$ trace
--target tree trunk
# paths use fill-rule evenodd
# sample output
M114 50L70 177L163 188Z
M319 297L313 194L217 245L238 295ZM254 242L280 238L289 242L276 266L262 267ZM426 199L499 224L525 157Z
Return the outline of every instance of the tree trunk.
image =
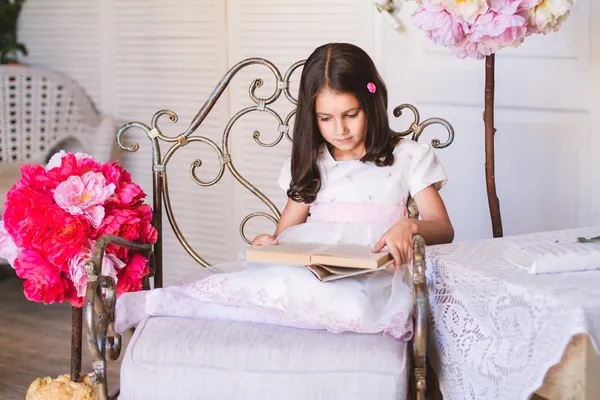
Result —
M486 68L485 79L485 106L484 113L485 135L485 166L487 193L493 233L494 238L503 237L503 232L500 209L499 200L497 196L495 180L494 141L495 132L494 123L494 106L495 70L494 66L495 60L495 54L486 57L485 68Z

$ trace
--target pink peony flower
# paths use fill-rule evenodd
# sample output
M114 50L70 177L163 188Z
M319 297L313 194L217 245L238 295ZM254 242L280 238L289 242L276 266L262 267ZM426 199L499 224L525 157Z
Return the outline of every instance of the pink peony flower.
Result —
M148 265L148 259L136 252L131 258L127 265L119 271L118 275L117 292L117 296L123 293L142 290L143 279L150 271Z
M156 243L157 238L158 234L155 228L152 226L150 222L144 221L142 224L142 230L140 238L141 242L146 243Z
M7 200L5 204L5 210L3 215L4 227L19 248L27 248L31 247L41 233L40 226L42 226L45 217L45 213L52 205L52 198L49 192L45 193L39 192L27 187L16 185L7 193Z
M56 167L47 170L47 175L51 178L55 179L59 182L62 182L66 180L71 176L81 176L90 171L97 172L101 167L101 165L91 158L78 158L73 154L64 154L60 160L61 161L60 168Z
M90 171L81 176L71 176L65 181L58 185L54 194L54 199L59 206L73 215L83 215L88 218L94 227L98 227L104 218L104 207L101 205L114 193L115 185L111 183L107 185L104 176L100 173Z
M152 219L152 213L151 208L147 205L142 205L134 208L114 209L109 211L101 225L98 228L94 234L98 237L105 234L117 235L130 240L138 240L140 237L140 233L143 231L142 224L144 222L150 223Z
M142 190L140 186L131 182L131 177L129 173L115 163L105 164L100 170L106 178L108 183L112 183L116 186L115 194L117 195L120 202L125 205L132 205L136 204L146 197L146 195Z
M138 240L141 229L140 223L143 222L135 208L127 208L125 209L114 209L110 211L95 232L96 238L106 234L117 235L129 240Z
M490 9L495 12L499 14L503 14L510 15L514 14L522 10L529 10L536 6L542 0L490 0Z
M80 153L82 152L74 153L67 153L63 150L61 150L54 154L50 159L45 169L48 170L59 167L61 167L62 163L62 159L69 154L74 156L77 161L85 159L90 159L94 160L92 156L86 153Z
M81 251L85 243L86 239L90 234L90 227L87 219L79 216L72 216L55 204L47 210L39 244L35 244L37 248L42 249L46 257L49 261L60 269L67 269L66 264L69 258Z
M18 254L19 250L9 233L5 230L3 221L0 221L0 257L6 259L10 265L14 267L14 261Z
M75 286L78 297L84 297L87 289L87 276L85 272L85 265L92 257L95 241L90 240L86 240L86 244L80 253L72 257L69 261L69 274L74 285ZM122 269L126 264L112 254L108 254L103 258L102 265L102 275L109 276L114 279L116 284L118 282L117 275L118 271Z
M136 210L141 220L141 230L139 240L143 243L155 243L157 239L157 233L156 229L152 225L152 208L148 205L141 205L136 207Z
M150 222L152 221L152 210L150 206L145 204L144 205L140 205L135 208L138 213L139 216L143 221Z
M65 291L65 292L64 296L66 301L70 303L72 306L81 308L84 305L85 301L85 297L81 297L77 295L77 291L73 283L74 282L68 281L68 287Z
M419 5L413 15L413 21L416 26L424 30L433 42L449 47L454 54L461 58L470 57L481 59L496 52L504 47L517 46L523 42L525 37L535 33L547 33L552 30L556 31L568 16L575 0L416 0Z
M53 176L49 176L43 168L39 165L32 165L26 164L21 167L22 178L17 184L24 186L40 191L54 190L60 182Z
M479 59L483 59L484 57L483 53L479 51L478 44L473 42L467 38L461 42L456 45L450 46L451 52L456 56L463 59L469 57Z
M447 12L441 5L431 4L422 4L413 14L412 18L413 24L426 32L428 36L434 43L446 46L454 45L462 41L465 37L465 33L468 28L467 24L462 20Z
M477 44L477 49L481 54L486 56L494 53L500 49L509 46L517 46L522 43L527 33L527 20L524 16L519 14L509 15L490 12L478 18L474 25L472 26L470 40Z
M14 267L18 277L24 279L24 292L27 299L47 304L64 301L66 293L69 287L69 282L62 276L60 272L56 269L41 255L34 250L22 249L15 261Z
M94 233L94 240L105 234L116 235L132 241L138 240L144 243L155 243L157 236L156 230L151 226L152 214L151 208L147 205L142 205L134 208L116 209L110 209L101 224ZM113 245L109 245L107 249L110 252L117 255L120 259L127 259L128 255L128 250L122 247Z

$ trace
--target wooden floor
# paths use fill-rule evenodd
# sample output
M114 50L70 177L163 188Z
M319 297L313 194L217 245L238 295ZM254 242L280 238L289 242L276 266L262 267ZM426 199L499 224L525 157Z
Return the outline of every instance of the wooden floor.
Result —
M0 266L0 288L0 400L23 400L30 383L38 377L50 376L54 378L61 374L70 373L70 336L71 308L69 304L59 304L45 305L28 301L23 295L21 281L11 273L7 274L4 266ZM109 362L109 385L115 385L121 361ZM91 357L84 340L83 351L83 373L91 371Z

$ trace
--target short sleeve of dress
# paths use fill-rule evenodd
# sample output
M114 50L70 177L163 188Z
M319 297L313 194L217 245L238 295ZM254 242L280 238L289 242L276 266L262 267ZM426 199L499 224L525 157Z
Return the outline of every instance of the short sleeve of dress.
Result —
M281 169L277 184L283 190L287 192L290 186L291 180L291 157L290 156L284 163Z
M412 197L427 187L433 185L438 191L447 183L447 176L432 147L426 144L421 144L412 155L410 176L409 181L409 192Z

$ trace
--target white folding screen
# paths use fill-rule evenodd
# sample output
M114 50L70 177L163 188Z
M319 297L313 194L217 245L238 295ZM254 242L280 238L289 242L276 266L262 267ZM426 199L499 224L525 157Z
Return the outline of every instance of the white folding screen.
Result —
M373 49L371 15L374 9L369 2L361 1L319 0L295 1L259 0L250 2L242 0L230 0L228 4L229 38L228 46L230 63L252 57L261 57L272 61L283 75L294 62L305 58L317 47L327 42L350 42L361 46L369 52ZM275 185L285 159L290 155L291 144L285 136L280 143L273 147L262 147L254 140L253 131L259 131L262 143L273 143L279 136L277 119L266 113L255 112L243 117L236 124L232 133L234 140L233 158L241 173L277 204L281 211L286 199L285 193ZM253 104L247 92L253 79L260 78L266 83L256 91L263 97L269 97L276 89L276 81L272 73L264 66L253 66L242 71L231 86L230 109L232 113ZM254 195L238 184L234 186L236 202L234 219L237 224L247 215L253 212L269 210ZM249 238L261 232L273 232L274 224L267 219L256 218L249 222L246 231ZM283 119L295 107L282 95L273 107ZM297 68L291 79L291 93L296 97L301 71ZM244 245L238 235L237 247L240 251Z
M19 39L31 50L26 62L63 73L81 85L101 111L124 122L139 121L149 124L153 113L167 107L179 115L176 125L163 116L158 124L166 135L182 133L223 75L236 63L248 57L263 57L275 63L282 73L297 60L306 58L316 46L333 40L359 44L374 57L387 83L391 106L409 101L418 106L424 118L436 116L448 119L456 129L456 142L449 148L438 153L451 179L443 194L460 241L491 237L483 171L483 65L480 61L455 59L446 49L432 44L408 22L411 6L406 6L402 14L407 31L399 35L380 17L369 0L99 0L27 0L20 21ZM593 41L600 28L600 5L590 0L581 0L560 32L529 38L522 48L503 51L497 55L496 176L506 234L581 226L600 222L600 201L598 111L600 104L600 41ZM240 221L251 212L267 210L263 204L225 173L223 181L213 188L201 188L190 181L189 166L195 158L203 160L199 178L211 180L220 166L215 153L205 145L191 144L180 150L167 168L176 220L193 247L211 263L235 259L245 245L238 235ZM273 148L263 148L252 139L255 129L261 133L260 140L269 144L278 137L276 120L266 113L254 112L243 117L233 126L230 142L234 166L281 208L286 196L275 185L281 166L291 147L286 138ZM254 66L240 71L197 133L209 137L219 144L229 117L252 103L247 90L253 79L262 78L266 84L256 92L266 98L274 91L275 79L266 67ZM138 153L121 155L122 162L151 197L151 166L149 140L132 129L125 140L141 144ZM166 284L174 282L197 268L169 229L165 218L164 252ZM274 229L271 222L257 218L248 222L247 236ZM282 96L273 107L283 118L294 107ZM394 129L406 129L411 118L391 119ZM444 135L443 130L425 132L422 141ZM300 69L292 77L293 92L297 88Z
M178 114L179 122L173 123L166 116L159 119L159 126L165 135L174 136L184 131L221 78L231 66L245 58L262 57L272 61L283 73L293 62L307 57L314 48L329 41L346 41L358 44L368 51L372 50L372 4L361 0L270 0L247 1L239 0L174 0L167 2L156 0L92 0L84 2L72 0L29 0L25 5L20 24L20 38L29 48L30 56L23 61L63 73L83 86L100 111L118 118L121 122L138 121L148 124L156 111L167 108ZM200 255L212 263L235 259L245 246L239 235L240 222L249 212L266 211L266 207L234 180L227 171L219 184L208 188L199 187L190 178L190 165L196 159L202 160L202 166L197 170L199 179L211 180L219 170L219 161L215 152L206 145L191 143L177 152L167 167L170 195L176 220L187 240ZM241 118L232 129L230 142L234 164L246 178L282 207L286 197L275 185L280 168L291 147L286 138L274 148L263 148L253 141L253 132L259 129L263 142L270 142L277 137L277 124L272 116L256 112ZM196 133L210 138L220 145L223 132L229 118L244 107L253 104L248 95L248 88L254 78L263 78L266 84L256 92L262 97L268 97L274 89L275 79L265 67L252 66L240 72ZM141 146L137 153L121 153L121 161L152 200L150 143L142 132L132 129L124 136L127 143L137 142ZM164 243L165 285L189 276L198 267L184 250L172 232L164 215ZM260 231L273 231L272 223L253 218L248 224L246 233L249 238ZM282 96L274 107L283 117L294 107ZM292 79L293 90L296 90L301 70L297 70Z

